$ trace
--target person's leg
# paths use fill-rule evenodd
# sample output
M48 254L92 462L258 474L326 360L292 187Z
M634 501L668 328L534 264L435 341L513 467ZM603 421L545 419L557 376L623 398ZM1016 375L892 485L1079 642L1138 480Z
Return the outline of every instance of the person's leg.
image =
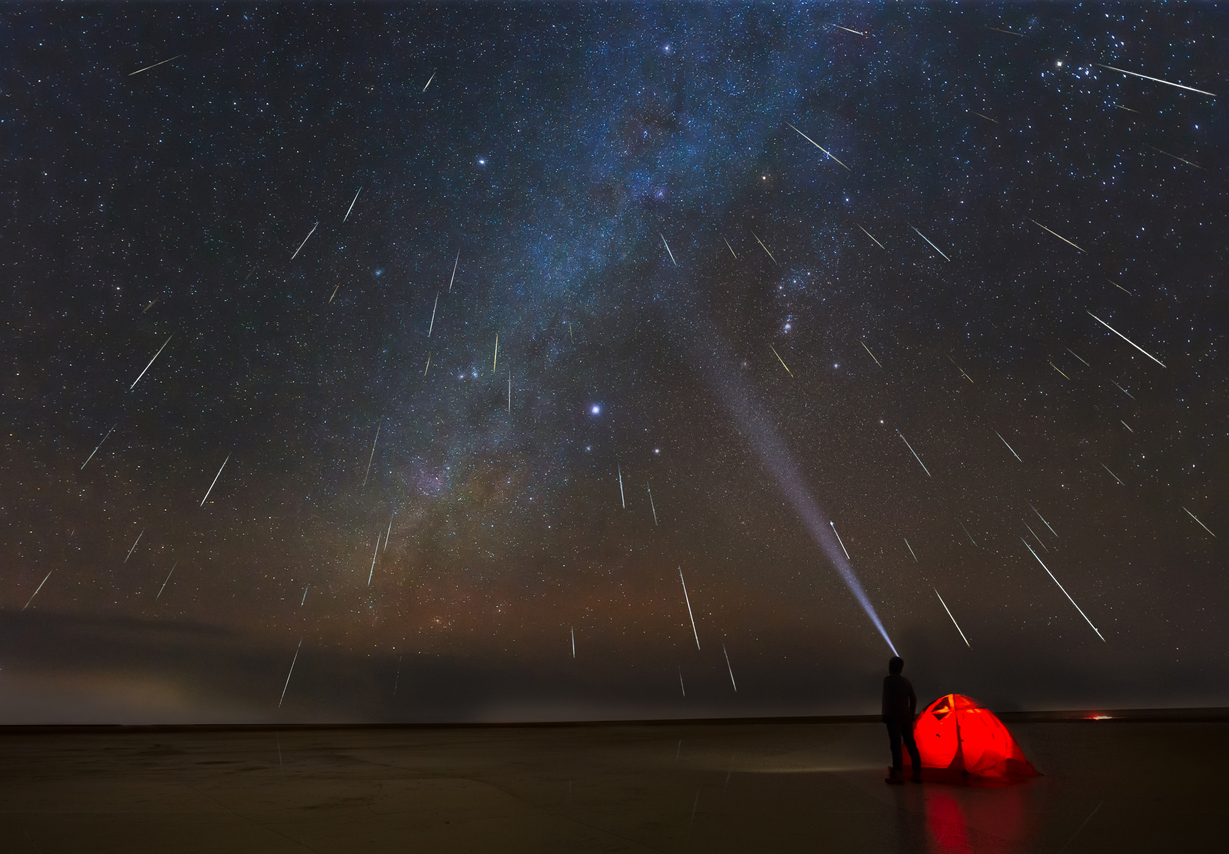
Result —
M922 766L920 756L913 733L913 722L909 720L902 721L902 728L901 735L911 758L913 779L920 781L921 777L921 770Z
M902 730L901 721L894 719L889 719L885 721L889 736L893 771L900 772L903 768L903 759L901 751Z

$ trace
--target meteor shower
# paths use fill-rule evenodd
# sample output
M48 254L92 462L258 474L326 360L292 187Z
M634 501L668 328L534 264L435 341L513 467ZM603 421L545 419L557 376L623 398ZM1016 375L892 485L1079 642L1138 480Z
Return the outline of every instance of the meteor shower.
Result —
M0 6L0 276L5 284L0 401L0 847L7 851L527 850L1119 851L1206 846L1228 787L1215 776L1229 749L1229 412L1227 354L1229 15L1217 4L455 4L72 4Z

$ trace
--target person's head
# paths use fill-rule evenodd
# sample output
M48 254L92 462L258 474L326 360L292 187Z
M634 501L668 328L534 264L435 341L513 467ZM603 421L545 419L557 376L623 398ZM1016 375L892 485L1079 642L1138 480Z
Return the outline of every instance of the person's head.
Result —
M897 656L890 659L888 667L889 673L893 675L899 675L903 671L904 663L903 659L901 657Z

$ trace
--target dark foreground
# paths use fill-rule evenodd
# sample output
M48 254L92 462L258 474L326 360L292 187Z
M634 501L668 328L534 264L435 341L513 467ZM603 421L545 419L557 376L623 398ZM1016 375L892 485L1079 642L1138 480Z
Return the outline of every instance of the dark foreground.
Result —
M649 851L1034 852L1210 851L1222 844L1229 811L1225 761L1229 756L1229 722L1110 723L1022 722L1010 726L1043 777L1011 788L983 789L924 784L890 788L883 783L887 747L882 725L862 723L593 726L589 727L267 731L263 732L10 733L0 737L0 852L116 852Z

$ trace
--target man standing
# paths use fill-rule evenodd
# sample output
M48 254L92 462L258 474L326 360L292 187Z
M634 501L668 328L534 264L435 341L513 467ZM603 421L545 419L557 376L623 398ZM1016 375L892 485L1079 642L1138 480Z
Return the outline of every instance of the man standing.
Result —
M902 675L904 663L902 658L894 656L888 663L889 674L883 681L882 718L888 729L892 759L892 765L886 782L890 784L904 784L901 745L902 738L911 758L913 782L921 783L921 762L913 731L916 708L916 695L909 680Z

